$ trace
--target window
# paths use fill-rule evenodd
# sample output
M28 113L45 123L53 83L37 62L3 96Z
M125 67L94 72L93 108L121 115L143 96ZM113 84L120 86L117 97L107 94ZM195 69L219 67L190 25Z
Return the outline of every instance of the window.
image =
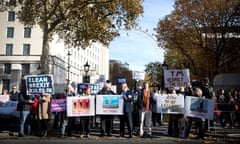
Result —
M13 38L14 36L14 28L12 27L8 27L7 30L7 38Z
M30 73L30 64L22 64L22 75L26 75Z
M8 21L15 21L15 12L13 11L9 11L8 14Z
M6 44L6 56L12 56L13 54L13 44Z
M30 54L30 44L23 44L23 55L25 56L29 56Z
M25 27L24 30L24 38L30 38L31 36L31 28L27 27Z
M11 64L7 63L8 64L4 64L4 73L6 74L10 74L11 72Z

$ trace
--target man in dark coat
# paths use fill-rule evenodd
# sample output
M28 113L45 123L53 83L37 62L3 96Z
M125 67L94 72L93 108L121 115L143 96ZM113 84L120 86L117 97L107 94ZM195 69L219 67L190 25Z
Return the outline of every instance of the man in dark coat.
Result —
M101 135L99 136L103 137L105 135L105 131L106 132L108 136L112 136L112 131L113 119L113 115L102 115L100 116L101 120L101 127L100 125ZM105 84L103 89L98 92L98 95L115 95L115 94L111 89L111 81L107 80Z
M122 89L120 94L124 97L123 98L124 102L123 109L124 114L121 116L120 121L120 136L123 137L124 137L125 129L125 121L127 124L129 136L129 138L132 138L132 134L133 126L132 120L133 104L133 100L134 100L133 98L132 91L128 88L127 83L124 83L121 85Z

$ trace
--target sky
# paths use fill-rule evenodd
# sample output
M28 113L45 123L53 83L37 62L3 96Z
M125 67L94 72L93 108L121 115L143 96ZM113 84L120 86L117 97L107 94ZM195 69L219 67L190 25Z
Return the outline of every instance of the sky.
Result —
M163 63L163 55L164 51L157 46L157 42L155 36L156 32L152 29L156 28L158 23L160 19L164 18L165 15L170 14L173 9L174 0L144 0L143 4L144 10L144 14L138 20L139 26L141 29L132 30L127 32L123 30L120 33L120 37L115 38L110 44L109 58L115 60L119 60L123 63L129 63L129 69L135 71L144 71L145 65L151 62L155 62L157 61Z

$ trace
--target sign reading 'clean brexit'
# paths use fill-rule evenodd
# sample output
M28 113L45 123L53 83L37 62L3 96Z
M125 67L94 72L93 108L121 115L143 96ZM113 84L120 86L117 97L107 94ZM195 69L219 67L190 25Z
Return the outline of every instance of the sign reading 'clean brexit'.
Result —
M53 76L51 75L29 75L27 76L26 77L26 82L27 90L27 94L44 94L42 93L54 94L54 87Z

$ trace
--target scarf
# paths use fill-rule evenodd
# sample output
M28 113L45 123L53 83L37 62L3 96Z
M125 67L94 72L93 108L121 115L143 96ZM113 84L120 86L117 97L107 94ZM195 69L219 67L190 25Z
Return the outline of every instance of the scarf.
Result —
M147 108L146 109L147 112L149 110L150 100L150 91L148 90L144 90L143 101L143 107Z

